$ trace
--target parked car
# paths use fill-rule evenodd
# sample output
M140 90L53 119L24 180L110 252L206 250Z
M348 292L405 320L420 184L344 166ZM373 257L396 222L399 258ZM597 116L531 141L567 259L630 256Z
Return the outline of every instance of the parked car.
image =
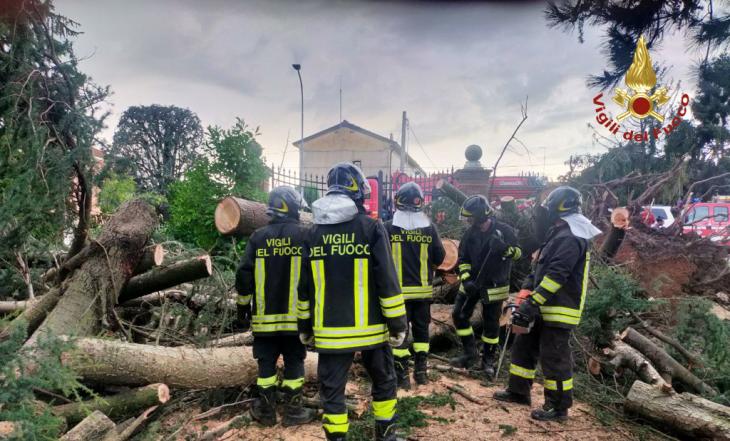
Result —
M670 226L675 222L675 218L671 211L671 207L664 205L653 205L649 207L655 219L654 224L650 226L654 228L666 228ZM660 218L664 220L660 224L659 221Z
M686 234L694 233L702 237L706 237L715 242L730 246L730 203L693 203L686 212L683 221L683 232Z

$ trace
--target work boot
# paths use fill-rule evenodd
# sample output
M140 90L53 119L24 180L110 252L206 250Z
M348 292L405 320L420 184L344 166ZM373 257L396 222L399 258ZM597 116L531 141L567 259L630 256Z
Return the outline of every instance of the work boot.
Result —
M250 410L250 414L253 419L264 426L273 426L277 423L276 407L276 387L271 387L265 388L257 387L256 397Z
M414 379L417 385L424 385L428 383L427 370L427 364L428 352L415 352Z
M488 381L493 381L495 374L495 354L497 345L488 344L484 344L482 355L482 369Z
M476 349L474 334L460 337L463 348L463 353L459 356L450 359L450 364L456 367L467 368L467 369L473 366L477 362L478 356Z
M346 433L336 433L332 434L328 433L325 430L326 440L329 441L346 441L347 435Z
M531 412L531 417L536 420L542 421L546 421L565 422L568 418L568 410L559 410L552 408L542 409L536 409Z
M410 390L411 386L409 376L409 357L394 357L394 362L396 374L397 388L405 390Z
M499 401L508 402L525 405L531 405L531 400L530 396L515 393L508 390L498 391L493 394L493 398Z
M404 438L398 437L396 419L395 417L389 421L376 421L376 434L375 441L400 441Z
M292 389L288 387L281 388L284 404L282 423L282 427L287 427L306 424L312 421L316 418L316 410L306 408L303 406L302 393L301 388L297 389Z

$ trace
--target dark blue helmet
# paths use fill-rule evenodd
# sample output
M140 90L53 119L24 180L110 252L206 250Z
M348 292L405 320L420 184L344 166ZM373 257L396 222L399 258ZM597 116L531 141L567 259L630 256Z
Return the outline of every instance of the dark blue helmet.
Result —
M472 195L467 198L461 207L460 216L464 218L473 218L478 223L484 222L495 214L493 209L484 195Z
M336 193L344 194L357 202L361 202L369 197L371 190L369 183L360 169L352 163L340 163L333 166L328 172L327 181L328 189L327 194Z
M420 186L414 182L408 182L400 187L396 193L395 202L396 207L398 210L405 211L419 212L423 209L424 203L424 195Z
M541 203L542 207L546 209L549 220L554 221L565 216L576 213L581 213L582 197L581 193L574 188L567 186L561 186L550 192L546 199Z
M272 217L287 217L299 220L299 213L300 209L308 207L301 195L292 188L287 186L280 186L275 188L270 192L266 214Z

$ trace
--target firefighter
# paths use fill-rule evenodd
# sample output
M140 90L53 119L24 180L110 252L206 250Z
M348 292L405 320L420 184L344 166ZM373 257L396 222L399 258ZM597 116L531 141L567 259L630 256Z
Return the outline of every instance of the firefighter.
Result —
M508 299L512 262L520 259L522 254L513 228L495 218L495 213L485 197L481 195L475 195L467 198L461 209L461 216L469 220L471 225L464 234L459 246L459 269L461 286L455 302L452 318L463 347L463 354L451 360L455 366L469 368L477 362L477 353L475 337L470 322L470 318L477 303L481 301L483 328L481 338L483 350L481 364L484 373L488 380L493 379L495 361L497 357L499 338L499 319L501 314L503 301Z
M430 306L432 298L433 269L442 263L445 256L445 252L437 231L428 218L422 211L424 203L424 195L419 185L410 181L400 187L395 196L396 211L393 219L385 224L390 240L392 253L398 278L405 302L407 317L413 336L413 350L415 354L414 378L417 384L422 385L427 383L427 360L429 349ZM398 388L410 389L409 368L410 349L406 346L393 349Z
M530 391L535 375L536 364L539 359L544 377L545 404L542 409L533 410L531 414L533 419L544 421L566 421L572 402L573 379L572 374L573 364L569 338L572 329L579 324L584 304L589 276L590 255L588 241L601 232L581 214L582 197L575 188L563 186L552 191L541 206L544 213L536 217L547 219L549 227L545 241L539 250L531 273L524 282L518 311L513 317L513 323L517 323L518 317L524 324L533 323L526 334L517 335L511 351L510 377L507 390L494 393L494 398L498 400L530 405Z
M291 426L311 422L316 416L314 411L302 406L302 388L304 381L304 361L307 350L298 337L296 304L298 297L299 276L301 271L303 242L307 230L299 222L299 212L307 204L293 188L281 186L273 189L270 194L266 213L272 218L269 224L256 230L250 237L236 275L236 286L238 294L236 327L246 329L251 326L254 337L253 354L258 363L258 374L254 402L250 410L253 419L266 426L275 425L277 420L276 408L277 394L277 360L281 354L284 359L284 370L280 390L284 400L282 426Z
M349 426L345 398L345 388L355 352L361 352L363 363L372 381L372 409L376 424L375 431L377 440L396 441L396 380L391 347L401 346L407 333L406 311L389 248L388 236L382 223L367 216L363 203L370 193L370 187L359 168L349 163L341 163L334 166L328 173L328 190L326 195L313 203L314 225L308 235L305 252L307 256L303 276L307 278L300 291L298 310L300 340L307 345L312 343L319 354L318 374L323 411L323 427L327 440L345 440Z

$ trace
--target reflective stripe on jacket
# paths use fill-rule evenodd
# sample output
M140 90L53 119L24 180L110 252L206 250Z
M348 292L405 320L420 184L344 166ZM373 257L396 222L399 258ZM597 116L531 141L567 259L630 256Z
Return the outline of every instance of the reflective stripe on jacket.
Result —
M411 230L407 230L393 225L391 220L384 224L389 236L391 249L396 272L403 295L405 301L420 300L428 300L432 299L433 288L432 288L434 268L442 263L445 256L445 252L436 228L432 226Z

